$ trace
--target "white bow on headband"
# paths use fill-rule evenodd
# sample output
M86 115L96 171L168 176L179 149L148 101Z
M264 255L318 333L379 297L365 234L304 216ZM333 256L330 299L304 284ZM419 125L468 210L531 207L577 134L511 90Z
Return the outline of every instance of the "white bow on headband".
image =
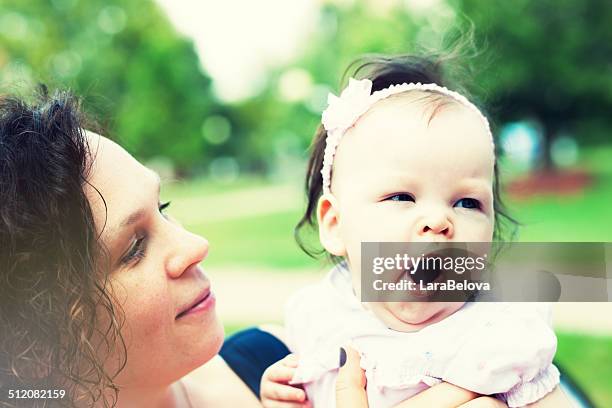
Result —
M331 171L336 150L340 140L346 131L356 123L358 119L370 109L375 103L392 95L412 90L433 91L450 97L476 113L482 120L491 138L491 143L494 149L492 136L488 120L475 105L462 95L434 83L425 84L417 83L406 83L390 86L375 92L371 94L372 82L368 79L357 80L350 77L347 87L337 96L330 93L328 97L328 106L322 114L322 123L327 133L323 164L321 171L323 182L323 193L330 193L331 181Z

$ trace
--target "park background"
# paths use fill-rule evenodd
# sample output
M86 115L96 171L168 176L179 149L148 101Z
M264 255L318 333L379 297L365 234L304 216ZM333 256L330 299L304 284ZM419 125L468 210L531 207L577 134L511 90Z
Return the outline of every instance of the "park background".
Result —
M41 82L52 88L69 88L83 98L84 108L110 136L163 176L162 198L172 200L169 212L189 229L208 238L212 245L204 267L211 278L227 333L255 324L281 322L283 303L294 289L317 279L328 266L303 254L293 240L293 229L304 208L303 181L309 143L325 106L327 93L339 91L343 70L357 56L370 53L400 54L450 49L462 44L462 52L455 63L459 70L450 72L488 112L501 156L503 193L513 215L523 224L516 238L521 241L612 241L612 25L612 3L606 0L479 1L475 0L278 0L205 2L181 0L0 0L0 93L27 94ZM557 361L566 368L597 406L612 408L612 304L555 304L555 326L559 341Z

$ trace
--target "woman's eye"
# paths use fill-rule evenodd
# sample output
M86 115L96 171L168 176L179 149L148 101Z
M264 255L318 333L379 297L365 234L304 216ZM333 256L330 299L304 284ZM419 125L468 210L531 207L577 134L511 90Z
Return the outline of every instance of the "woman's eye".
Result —
M455 203L455 207L465 208L470 209L480 209L481 205L479 201L475 199L471 198L462 198Z
M414 202L415 200L412 196L412 195L405 193L399 193L401 194L396 194L388 197L385 201L409 201Z
M124 257L122 258L121 263L125 265L132 263L136 263L145 257L146 251L147 236L143 236L136 239ZM158 210L163 216L167 218L167 215L163 212L170 206L171 202L169 200L168 202L160 203L158 205Z
M146 237L141 237L136 239L136 240L122 260L122 263L126 265L134 261L138 261L145 257L145 251Z

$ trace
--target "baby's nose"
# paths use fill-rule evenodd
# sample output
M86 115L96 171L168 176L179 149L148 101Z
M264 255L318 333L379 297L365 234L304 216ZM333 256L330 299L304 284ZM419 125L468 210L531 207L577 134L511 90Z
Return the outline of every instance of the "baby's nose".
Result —
M442 214L437 215L429 216L423 218L419 223L417 230L417 234L421 237L425 237L429 235L434 236L441 236L447 239L452 238L454 231L453 224L446 215Z

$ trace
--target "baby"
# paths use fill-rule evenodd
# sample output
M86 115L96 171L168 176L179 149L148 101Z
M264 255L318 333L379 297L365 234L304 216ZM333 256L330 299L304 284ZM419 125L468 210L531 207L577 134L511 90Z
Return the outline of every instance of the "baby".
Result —
M338 367L338 348L348 343L359 352L366 375L369 407L391 407L440 382L447 382L482 395L493 395L511 407L523 406L541 399L559 384L559 372L552 362L556 349L556 338L551 328L551 316L547 306L522 303L460 302L361 302L361 242L489 242L500 238L500 215L504 216L499 197L495 151L488 121L478 108L463 96L444 87L442 79L425 60L383 59L363 65L371 71L361 80L351 79L339 97L331 95L322 119L323 128L317 134L309 167L307 211L299 226L317 223L321 244L336 262L334 267L322 281L298 292L287 305L286 319L289 347L299 358L290 384L303 384L309 400L316 407L335 407L334 385Z

